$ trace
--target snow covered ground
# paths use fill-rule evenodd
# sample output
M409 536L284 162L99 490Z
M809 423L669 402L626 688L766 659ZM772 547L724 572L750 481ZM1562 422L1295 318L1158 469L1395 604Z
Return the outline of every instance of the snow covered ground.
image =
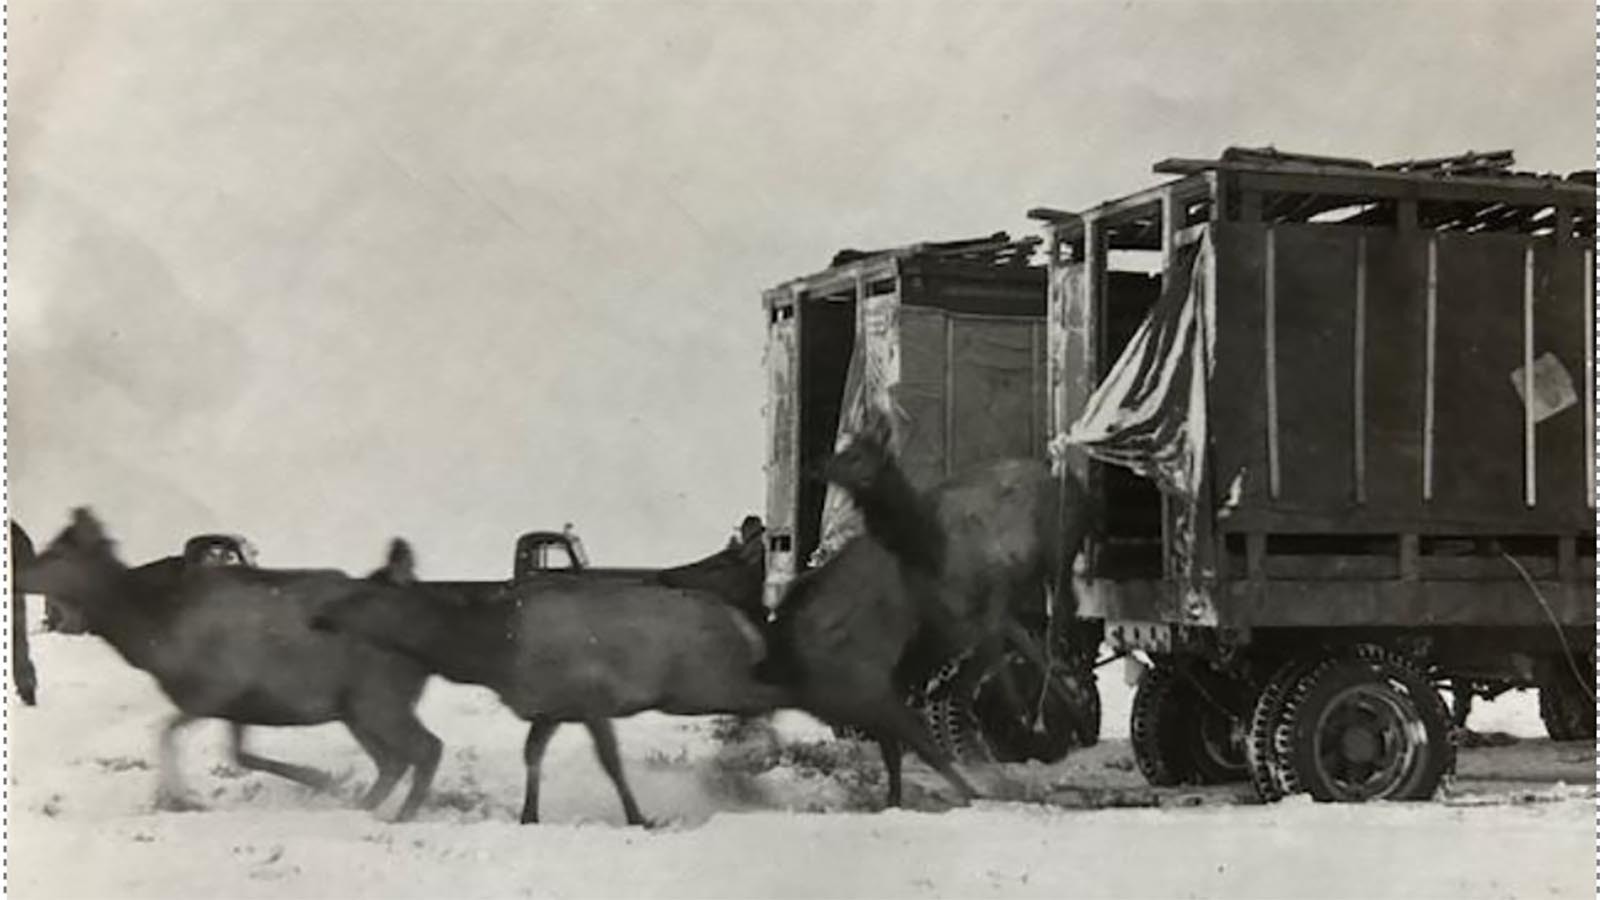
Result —
M878 812L883 782L874 751L854 744L821 743L827 732L801 715L785 714L776 721L786 751L755 739L730 748L712 738L713 720L639 716L618 726L631 779L646 813L672 823L654 832L621 827L621 812L580 728L559 732L545 761L543 826L518 827L523 727L484 690L432 681L420 715L447 745L433 795L416 822L397 826L348 807L373 772L342 726L256 730L252 744L263 754L327 768L345 778L340 796L314 796L294 784L227 766L222 725L196 724L181 741L184 776L211 809L192 813L152 813L156 729L171 709L148 677L129 668L98 638L38 634L34 642L43 705L31 709L9 700L9 893L19 898L582 897L1268 897L1592 897L1596 881L1593 749L1545 741L1531 693L1479 706L1471 725L1523 738L1507 746L1466 752L1448 796L1434 803L1321 806L1302 799L1269 806L1237 804L1231 791L1149 792L1133 770L1125 736L1128 692L1115 665L1105 670L1107 742L1053 767L1022 766L971 773L992 799L958 811L944 809L937 777L908 762L910 811ZM1156 801L1162 808L1085 808Z

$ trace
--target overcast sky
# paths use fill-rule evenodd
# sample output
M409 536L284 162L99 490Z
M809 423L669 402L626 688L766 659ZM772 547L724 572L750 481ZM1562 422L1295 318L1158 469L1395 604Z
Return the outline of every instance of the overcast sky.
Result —
M763 507L763 288L823 267L836 249L1033 230L1022 214L1032 205L1078 208L1153 184L1149 164L1166 155L1212 156L1231 143L1383 159L1515 147L1523 167L1564 172L1594 165L1594 5L1585 1L1475 3L821 2L259 2L16 0L11 4L9 468L12 510L41 542L76 504L93 504L135 561L173 551L188 534L217 528L250 534L267 564L374 567L390 534L413 538L426 576L503 577L517 532L575 521L597 564L664 564L714 550L740 516Z

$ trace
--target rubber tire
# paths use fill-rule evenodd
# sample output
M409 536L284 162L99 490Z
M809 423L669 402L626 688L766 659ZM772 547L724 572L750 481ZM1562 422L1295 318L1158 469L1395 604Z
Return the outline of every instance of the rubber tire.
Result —
M1248 726L1253 697L1251 687L1226 674L1204 666L1192 666L1185 674L1183 689L1188 700L1189 746L1195 783L1206 785L1248 783L1250 775L1247 747L1242 740L1238 746L1227 748L1234 754L1231 758L1219 759L1207 750L1203 730L1209 723L1227 730L1225 740L1231 742L1240 738L1243 728ZM1217 710L1219 704L1229 712Z
M1145 670L1135 691L1130 711L1130 740L1138 768L1149 784L1156 786L1174 786L1192 782L1196 775L1188 749L1183 692L1177 673L1170 664L1162 663Z
M1455 746L1450 739L1451 713L1430 679L1404 658L1378 647L1363 646L1327 655L1298 680L1286 705L1275 735L1274 748L1285 763L1282 782L1286 793L1297 793L1303 789L1319 802L1345 802L1378 799L1422 801L1433 798L1444 776L1455 769ZM1367 798L1345 797L1317 771L1315 724L1328 704L1349 688L1364 685L1386 690L1414 715L1413 722L1422 726L1424 739L1409 770L1391 788Z
M1594 741L1596 736L1596 709L1592 694L1594 689L1592 660L1588 661L1587 672L1590 676L1586 683L1578 680L1564 657L1558 662L1554 674L1539 685L1539 712L1549 737L1554 741Z
M1275 802L1288 794L1283 773L1285 762L1274 746L1274 737L1292 691L1315 663L1304 659L1292 659L1276 669L1257 697L1251 712L1246 751L1250 782L1262 802Z
M1058 733L1045 742L1036 740L1025 745L1001 741L996 723L987 721L974 709L972 698L976 690L973 680L983 674L968 670L930 690L922 709L923 715L936 742L958 762L981 765L1037 761L1048 764L1060 761L1074 750L1091 745L1084 743L1085 735L1097 741L1101 722L1101 701L1092 671L1087 676L1086 697L1085 727L1070 736Z

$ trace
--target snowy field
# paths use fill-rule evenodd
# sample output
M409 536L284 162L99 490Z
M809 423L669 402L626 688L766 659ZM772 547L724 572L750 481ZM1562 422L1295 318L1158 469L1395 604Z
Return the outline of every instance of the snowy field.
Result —
M268 775L235 771L226 764L224 728L212 722L192 726L180 743L187 786L211 808L193 813L152 813L156 729L171 709L148 677L129 668L98 638L37 634L34 645L43 705L31 709L9 700L9 895L20 898L585 897L1275 897L1593 897L1595 881L1594 757L1591 748L1545 741L1531 693L1479 705L1472 726L1521 738L1504 746L1463 752L1460 777L1437 803L1338 807L1297 800L1269 806L1240 803L1234 791L1151 792L1134 772L1125 737L1128 694L1117 665L1105 669L1107 742L1059 764L971 772L991 798L967 809L945 810L936 777L908 761L908 811L878 812L883 786L875 752L855 744L823 744L826 733L802 715L786 714L776 720L784 749L756 738L729 748L712 738L713 720L639 716L618 728L630 775L645 813L671 823L653 832L622 827L620 808L579 727L559 732L545 761L543 825L519 827L522 727L487 691L432 681L421 705L421 718L446 744L432 797L415 823L395 825L348 807L373 771L342 726L254 731L254 748L267 755L324 767L344 778L339 796L319 796ZM400 791L380 813L392 816Z

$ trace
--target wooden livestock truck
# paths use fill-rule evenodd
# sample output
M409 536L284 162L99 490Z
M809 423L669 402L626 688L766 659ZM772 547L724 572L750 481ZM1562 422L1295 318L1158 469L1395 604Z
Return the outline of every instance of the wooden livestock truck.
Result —
M897 457L913 485L925 491L966 466L1007 457L1043 458L1047 440L1045 365L1046 271L1034 263L1039 239L1016 240L1000 232L977 240L925 243L879 251L841 251L824 271L785 282L763 294L767 323L767 606L777 606L786 584L860 530L859 518L844 493L815 477L816 469L869 406L897 411ZM991 688L991 672L944 671L918 698L936 738L960 758L1059 760L1074 744L1098 739L1099 710L1091 662L1077 673L1087 688L1080 721L1090 721L1087 734L1073 733L1067 711L1048 707L1043 722L1023 727ZM1041 689L1041 674L1015 653L1005 661L1029 689ZM1043 622L1026 623L1042 638Z
M1076 213L1035 209L1049 236L1049 415L1057 458L1084 478L1106 509L1105 528L1089 542L1075 569L1082 615L1103 622L1108 643L1147 660L1133 703L1132 740L1139 768L1153 784L1252 782L1265 800L1304 790L1320 800L1429 798L1453 767L1456 734L1440 687L1464 696L1537 686L1551 737L1592 740L1595 733L1594 173L1563 177L1513 172L1510 152L1386 164L1285 154L1270 150L1231 150L1214 160L1167 159L1154 167L1171 181Z

